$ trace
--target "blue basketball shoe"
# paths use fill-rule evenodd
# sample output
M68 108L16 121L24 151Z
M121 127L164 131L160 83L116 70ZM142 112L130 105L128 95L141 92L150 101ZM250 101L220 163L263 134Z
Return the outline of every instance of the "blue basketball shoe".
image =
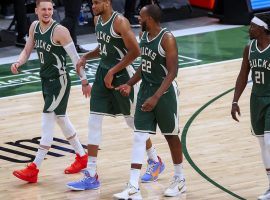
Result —
M83 170L82 172L84 175L83 179L80 179L82 180L67 183L67 185L66 186L72 190L76 190L80 191L87 190L94 190L99 188L100 187L100 183L98 179L98 175L97 174L93 177L92 178L87 170Z
M165 166L160 157L158 155L158 158L159 162L155 162L154 160L150 159L147 160L148 164L146 172L141 178L141 182L143 182L143 183L156 181L158 179L158 175L164 171L165 167Z

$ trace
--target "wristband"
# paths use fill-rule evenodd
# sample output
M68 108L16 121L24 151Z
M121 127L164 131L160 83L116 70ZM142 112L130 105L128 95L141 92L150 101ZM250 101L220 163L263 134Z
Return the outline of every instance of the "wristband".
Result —
M238 104L238 102L232 102L232 105L236 104L237 106Z

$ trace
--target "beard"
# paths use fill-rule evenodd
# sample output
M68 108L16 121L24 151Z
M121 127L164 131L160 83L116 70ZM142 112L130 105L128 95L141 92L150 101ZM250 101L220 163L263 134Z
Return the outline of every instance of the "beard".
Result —
M41 20L43 24L48 24L52 21L51 20L47 21Z
M145 22L143 22L141 26L142 28L142 30L143 32L147 30L147 26Z
M103 14L103 11L98 11L100 12L94 12L92 13L96 16L98 16Z

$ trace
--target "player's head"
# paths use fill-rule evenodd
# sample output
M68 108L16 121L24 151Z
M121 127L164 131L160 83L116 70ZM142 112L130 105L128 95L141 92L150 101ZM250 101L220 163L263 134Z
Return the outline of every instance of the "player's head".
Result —
M95 16L101 15L105 13L107 10L112 8L112 0L92 0L92 9Z
M52 18L53 12L53 5L52 0L37 0L36 2L36 6L35 13L37 14L39 21L40 21L45 24L51 23L50 22Z
M162 13L160 8L156 5L154 4L150 4L152 5L147 5L142 8L140 12L139 21L141 25L142 29L142 31L144 31L148 30L150 25L153 23L159 24L161 20Z
M251 40L252 39L256 39L261 36L265 34L268 35L270 35L270 14L264 13L259 13L261 14L256 14L252 20L251 20L249 32Z

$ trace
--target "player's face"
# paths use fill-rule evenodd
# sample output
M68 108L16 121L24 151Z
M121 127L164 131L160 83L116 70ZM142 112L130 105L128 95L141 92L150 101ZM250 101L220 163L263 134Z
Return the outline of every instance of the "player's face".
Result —
M95 16L101 15L103 14L105 9L106 9L107 6L108 8L108 0L92 0L92 9Z
M262 33L262 31L264 31L263 29L265 28L263 27L251 22L249 30L249 33L250 39L258 39Z
M51 2L40 2L40 3L36 9L35 11L38 16L39 21L40 21L45 24L51 23L50 22L52 18L53 12L53 6Z
M138 19L139 19L139 23L141 26L142 31L147 31L148 29L147 24L147 20L148 22L149 17L146 12L146 8L142 8L140 12L140 15Z

